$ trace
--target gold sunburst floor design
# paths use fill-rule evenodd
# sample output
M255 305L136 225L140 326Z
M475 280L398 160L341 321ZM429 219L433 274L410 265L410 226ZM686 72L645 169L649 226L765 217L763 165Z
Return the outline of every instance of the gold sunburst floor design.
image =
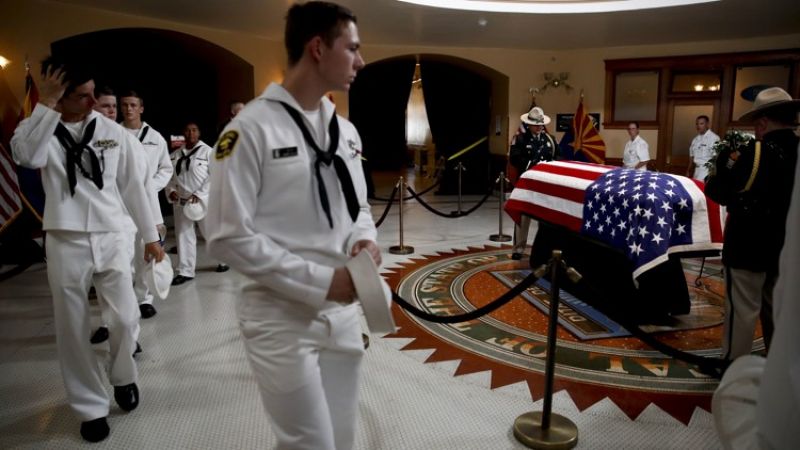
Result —
M583 341L559 325L554 393L565 389L581 411L607 397L633 420L649 405L654 404L687 425L696 407L710 412L710 399L718 381L697 371L695 367L656 352L633 337L615 337ZM455 376L491 370L491 389L525 381L534 401L543 397L546 336L548 316L520 296L494 312L477 320L449 325L424 322L393 304L393 314L399 330L386 338L413 338L402 350L434 349L425 362L459 361ZM529 270L527 262L511 260L509 247L484 246L445 252L413 259L383 273L391 287L409 302L426 311L442 315L454 315L478 308L505 293L510 288L500 282L495 274ZM696 287L694 282L699 266L689 261L684 266L692 300L692 313L683 319L683 329L661 329L657 334L660 340L680 349L711 357L718 357L724 285L713 267ZM529 294L547 301L549 297L545 290L536 287L528 290Z

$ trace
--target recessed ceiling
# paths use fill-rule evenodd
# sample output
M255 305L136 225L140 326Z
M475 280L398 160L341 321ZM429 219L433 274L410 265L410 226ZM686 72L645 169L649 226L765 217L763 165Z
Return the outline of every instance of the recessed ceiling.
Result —
M779 35L800 34L800 0L723 0L700 4L668 7L650 10L576 14L528 14L468 11L429 7L393 0L340 0L339 3L352 9L358 17L359 33L364 45L438 46L556 50L709 41ZM255 35L278 41L282 40L284 19L290 0L55 0L64 3L118 12ZM539 0L540 3L576 3L569 0ZM478 25L479 19L485 19L485 26Z
M398 1L427 6L462 10L496 12L519 13L557 14L580 14L639 10L689 5L720 1L721 0L487 0L396 0Z

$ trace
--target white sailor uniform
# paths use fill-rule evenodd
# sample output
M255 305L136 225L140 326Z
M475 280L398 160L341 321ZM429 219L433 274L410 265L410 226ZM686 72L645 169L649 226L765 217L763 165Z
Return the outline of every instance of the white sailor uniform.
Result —
M61 123L59 113L40 104L35 107L31 116L19 123L11 142L14 158L20 166L42 169L42 180L46 196L43 227L48 233L46 241L48 277L53 297L56 338L60 364L69 403L82 422L108 416L110 404L99 363L89 342L91 332L88 293L91 283L110 303L112 332L109 339L111 355L108 377L112 385L121 386L136 382L138 375L132 355L135 348L133 329L138 324L139 314L132 287L129 252L124 247L131 241L125 230L123 202L148 242L158 241L158 237L147 198L143 174L136 165L133 151L141 151L140 144L114 122L93 111L81 123ZM80 151L68 153L54 134L59 124L63 125ZM84 148L78 147L87 136L92 136ZM67 166L68 161L78 160L79 164Z
M692 178L702 181L704 181L708 175L708 169L704 166L713 156L713 148L715 143L719 141L719 136L709 129L703 134L698 134L692 141L689 151L689 155L695 165L694 172Z
M635 139L627 141L623 153L623 163L624 167L633 169L638 164L643 161L648 161L651 159L649 153L649 146L645 140L641 136L637 135ZM642 166L636 170L646 170L647 166Z
M280 85L273 83L232 120L219 140L212 163L209 208L206 222L209 252L250 278L240 297L238 315L247 353L281 449L348 449L353 446L360 367L363 351L358 310L355 304L345 306L326 300L335 267L343 266L354 243L363 239L375 241L376 232L366 194L366 185L360 159L361 141L354 125L337 115L339 136L336 154L343 160L355 191L348 204L333 164L319 166L319 177L315 170L316 155L281 102L302 111L292 96ZM317 124L302 117L321 149L329 148L329 123L335 113L333 104L323 97ZM323 182L329 205L328 215L322 206L319 180Z
M162 135L144 121L140 129L131 129L123 127L137 138L144 148L144 155L147 162L147 169L149 189L152 194L153 209L154 219L158 225L164 222L158 199L158 193L165 188L172 176L174 170L166 142ZM143 278L146 266L144 259L144 241L137 233L135 244L134 271L134 290L139 304L152 304L154 296L147 288Z
M204 229L204 220L197 222L191 220L184 215L183 206L193 194L203 202L208 202L209 173L209 163L212 152L212 148L200 140L193 148L189 149L182 147L171 155L174 172L172 177L166 188L167 199L173 204L175 232L178 244L178 260L177 274L192 278L195 278L196 256L196 237L195 222ZM176 192L180 200L174 203L169 197L172 192Z

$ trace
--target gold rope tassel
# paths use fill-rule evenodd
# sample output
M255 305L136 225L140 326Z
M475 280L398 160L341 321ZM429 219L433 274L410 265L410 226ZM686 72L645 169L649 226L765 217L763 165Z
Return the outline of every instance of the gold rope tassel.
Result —
M750 190L754 182L758 172L760 164L761 152L761 141L756 141L755 148L755 152L753 165L750 176L743 190L740 191L740 193L746 192Z

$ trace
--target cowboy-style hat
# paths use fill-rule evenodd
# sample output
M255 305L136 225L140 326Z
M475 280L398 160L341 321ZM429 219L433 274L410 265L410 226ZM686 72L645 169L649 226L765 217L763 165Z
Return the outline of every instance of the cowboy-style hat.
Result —
M533 107L528 113L521 116L521 121L529 125L548 125L551 121L550 117L544 114L542 108L538 107Z
M776 87L771 87L761 91L756 97L751 110L741 116L738 121L750 121L769 110L779 107L788 107L792 106L796 108L800 108L800 100L794 99L783 89Z

